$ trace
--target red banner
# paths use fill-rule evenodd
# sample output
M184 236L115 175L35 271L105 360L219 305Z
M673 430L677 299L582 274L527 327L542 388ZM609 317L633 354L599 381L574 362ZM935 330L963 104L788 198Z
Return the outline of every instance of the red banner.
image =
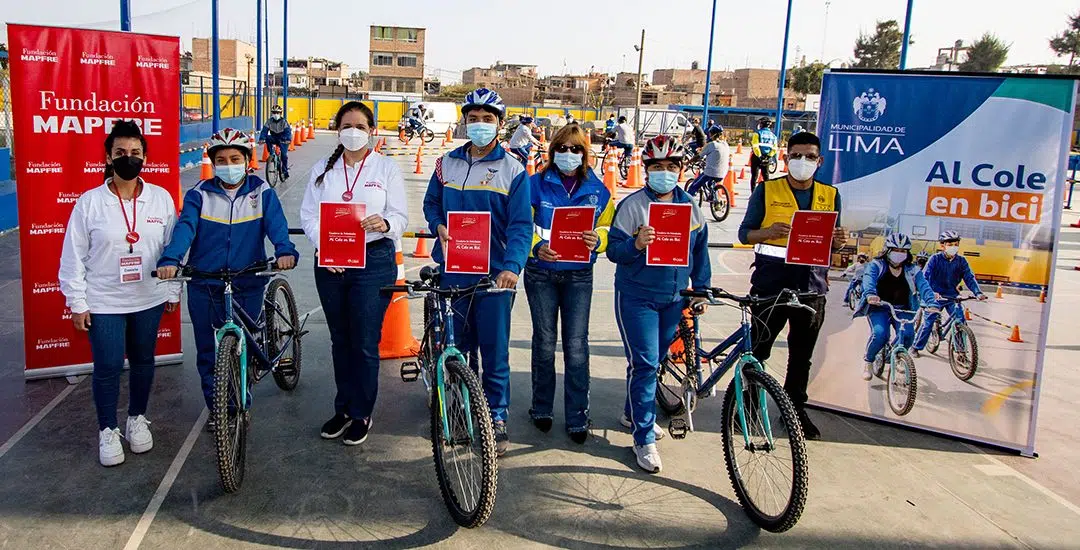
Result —
M18 25L8 25L12 106L14 129L23 294L26 376L30 378L67 375L91 371L91 354L87 335L75 331L58 284L59 262L65 228L76 199L85 191L103 183L104 141L116 119L134 120L140 125L149 145L141 177L168 190L179 207L179 38L104 31ZM159 330L158 358L173 358L181 352L180 315L165 315Z

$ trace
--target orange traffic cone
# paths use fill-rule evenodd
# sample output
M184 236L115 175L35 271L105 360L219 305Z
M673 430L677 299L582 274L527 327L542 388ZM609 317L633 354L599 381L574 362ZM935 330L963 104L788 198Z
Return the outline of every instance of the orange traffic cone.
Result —
M375 143L374 151L377 153L381 153L382 145L383 144L383 140L376 140L376 145Z
M630 188L640 188L644 186L644 176L641 161L641 156L640 149L636 147L633 150L631 163L629 167L626 186Z
M395 293L385 314L379 346L380 359L390 359L416 356L419 351L419 343L412 334L408 303L403 298L403 293ZM398 251L395 256L397 268L397 284L405 284L405 274L400 242L396 242Z
M727 191L729 199L730 208L734 208L736 206L735 199L736 194L734 190L735 184L734 172L729 170L723 181L723 185Z
M616 174L617 168L612 161L614 156L610 147L605 157L604 162L605 166L603 167L604 173L603 181L604 185L608 190L613 198L615 195L615 189L618 183L618 178Z
M745 167L742 167L739 174L738 179L745 179L746 177L746 172Z
M264 162L268 161L270 155L269 148L268 144L264 143L263 153L261 161Z
M407 141L404 128L400 128L402 129L399 129L399 140L407 144Z
M415 161L416 164L414 174L423 174L421 163L422 163L422 158L423 142L421 141L420 145L417 151Z
M314 125L313 121L309 121L307 129L307 139L314 139Z
M743 152L743 147L741 142L741 140L737 146L736 154L737 154L741 155Z
M256 154L257 146L254 137L249 137L249 144L251 151L250 160L248 166L249 170L256 171L260 170L258 158Z
M1008 341L1016 343L1021 343L1025 342L1021 339L1019 327L1018 325L1012 325L1012 332L1008 340Z
M214 175L212 165L208 156L207 149L205 146L204 149L200 165L200 180L206 180L213 179Z
M539 141L541 145L545 145L546 143L546 131L542 130L541 130L540 134Z
M996 291L995 297L999 299L1003 298L1003 290L1001 285L999 284Z
M448 126L446 133L444 145L451 144L452 144L453 140L453 135L452 131Z
M413 255L414 258L431 258L430 252L427 245L427 239L423 238L417 238L417 243Z
M531 154L528 157L527 162L525 167L528 175L531 176L536 173L536 168L534 158Z
M1046 294L1045 290L1041 290L1043 291L1040 291L1039 300L1038 298L1039 303L1046 303Z
M301 145L299 130L295 130L292 136L292 140L289 147L289 152L295 151L295 148Z
M971 321L972 317L971 313L969 309L965 308L964 311L964 319L967 321Z

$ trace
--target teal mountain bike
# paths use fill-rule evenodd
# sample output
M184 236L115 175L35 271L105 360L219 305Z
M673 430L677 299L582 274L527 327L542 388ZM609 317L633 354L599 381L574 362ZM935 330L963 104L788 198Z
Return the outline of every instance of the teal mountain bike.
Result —
M952 372L960 381L968 381L976 374L979 358L979 349L977 340L974 333L965 320L964 309L960 304L965 301L977 299L974 295L962 297L952 298L942 298L939 302L944 304L949 313L948 318L942 323L943 314L936 319L929 336L925 350L932 354L936 354L941 342L948 342L949 361ZM921 311L916 323L916 334L920 332L923 320L923 315Z

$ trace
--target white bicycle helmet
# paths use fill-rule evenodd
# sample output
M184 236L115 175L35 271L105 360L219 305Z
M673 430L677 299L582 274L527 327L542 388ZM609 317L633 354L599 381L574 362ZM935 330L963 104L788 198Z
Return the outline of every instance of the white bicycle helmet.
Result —
M681 161L685 153L685 149L677 140L672 137L661 135L647 141L642 152L642 161L646 166L653 162L664 160Z
M961 240L959 234L955 231L943 231L939 237L939 242L957 241Z
M463 115L474 109L479 108L490 111L501 119L505 114L505 106L501 98L498 93L487 88L479 88L470 92L465 96L463 105L461 111Z
M905 234L896 232L891 234L886 238L885 245L885 249L891 250L892 249L898 249L909 250L913 247L910 238Z
M208 155L212 158L217 150L226 147L232 147L236 148L246 155L251 155L250 142L250 138L244 133L238 130L231 128L224 128L216 133L210 138L208 150Z

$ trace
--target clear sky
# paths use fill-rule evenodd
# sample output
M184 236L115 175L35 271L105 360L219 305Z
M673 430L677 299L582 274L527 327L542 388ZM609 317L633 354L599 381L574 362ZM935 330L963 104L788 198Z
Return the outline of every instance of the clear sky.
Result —
M444 81L464 69L496 62L537 64L542 75L568 72L636 70L637 55L633 47L639 41L642 28L646 29L645 71L663 67L686 67L696 59L704 66L707 57L711 0L549 0L541 1L447 0L366 1L360 0L292 0L289 15L289 55L298 57L317 56L344 61L354 68L367 69L370 24L426 27L427 31L427 68L444 70ZM909 51L909 67L931 66L938 48L949 46L958 38L969 42L989 30L1013 45L1007 64L1059 62L1048 47L1048 38L1064 29L1067 14L1080 12L1078 0L1037 0L1030 2L971 0L915 0L912 30L915 43ZM805 55L807 59L849 60L858 32L872 32L875 20L893 18L903 23L905 0L795 0L793 12L789 66ZM780 66L786 0L719 1L713 69ZM0 0L0 13L9 22L104 28L119 28L119 0ZM210 36L210 0L133 0L134 31L181 36L183 50L189 50L192 36ZM220 0L220 33L223 38L236 38L254 42L256 0ZM269 0L272 56L281 58L281 0Z

